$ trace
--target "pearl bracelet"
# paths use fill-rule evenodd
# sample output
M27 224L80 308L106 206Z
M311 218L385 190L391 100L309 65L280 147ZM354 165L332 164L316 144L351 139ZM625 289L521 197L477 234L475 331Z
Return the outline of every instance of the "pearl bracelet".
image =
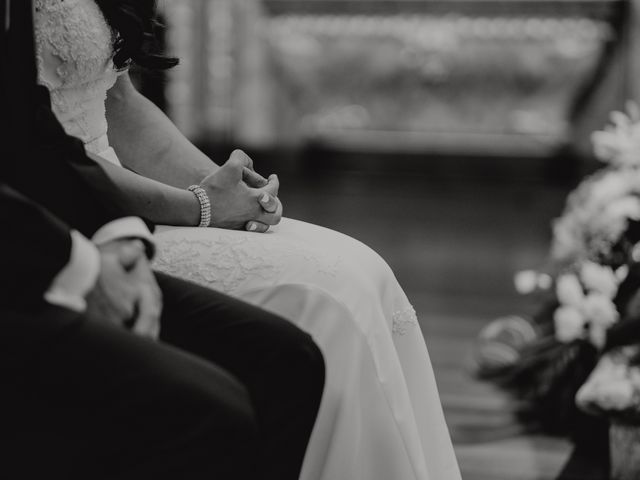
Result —
M206 192L203 188L198 185L191 185L186 189L193 193L196 197L200 205L200 220L199 227L209 227L211 222L211 204L208 196Z

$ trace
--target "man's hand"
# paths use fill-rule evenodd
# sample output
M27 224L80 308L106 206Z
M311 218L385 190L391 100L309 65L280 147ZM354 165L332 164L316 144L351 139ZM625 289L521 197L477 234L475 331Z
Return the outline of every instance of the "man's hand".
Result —
M134 269L130 272L138 286L138 303L137 316L133 325L132 331L139 335L157 339L160 333L160 324L159 320L162 312L162 294L151 269L149 262L146 257L137 263Z
M156 339L159 333L159 319L162 307L161 294L150 268L143 243L136 240L121 240L111 242L99 247L101 259L101 270L94 289L87 296L87 314L89 318L131 328L134 333Z
M268 180L253 171L253 165L251 160L243 151L235 150L225 164L202 181L200 185L207 193L211 202L212 218L210 226L233 229L245 229L257 232L264 232L272 225L278 224L282 216L282 206L277 197L279 186L278 178L273 174Z

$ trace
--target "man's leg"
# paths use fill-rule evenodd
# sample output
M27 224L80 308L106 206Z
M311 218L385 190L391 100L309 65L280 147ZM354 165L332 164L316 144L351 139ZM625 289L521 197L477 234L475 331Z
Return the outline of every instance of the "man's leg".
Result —
M286 320L244 303L208 289L163 275L157 274L158 282L165 295L161 337L165 341L201 356L221 366L239 378L248 389L254 404L262 442L259 466L260 479L294 480L298 478L307 445L316 417L324 385L324 361L318 348L308 335Z
M142 480L147 479L256 479L255 466L258 433L254 413L246 390L235 378L216 366L172 347L143 339L117 327L86 320L80 316L61 309L52 308L35 315L0 310L2 330L0 337L0 377L3 383L0 401L0 420L3 449L0 453L0 478L23 479L45 478Z

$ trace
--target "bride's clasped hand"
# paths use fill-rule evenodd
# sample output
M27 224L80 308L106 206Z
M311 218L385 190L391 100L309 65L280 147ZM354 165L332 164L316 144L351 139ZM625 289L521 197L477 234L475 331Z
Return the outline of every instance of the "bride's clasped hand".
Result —
M199 184L206 192L211 203L211 221L209 226L230 229L244 229L254 232L266 232L270 226L278 224L282 217L283 207L278 197L279 186L279 178L275 175L271 175L266 179L254 171L252 159L241 150L235 150L221 167L203 179ZM199 207L193 211L199 212Z

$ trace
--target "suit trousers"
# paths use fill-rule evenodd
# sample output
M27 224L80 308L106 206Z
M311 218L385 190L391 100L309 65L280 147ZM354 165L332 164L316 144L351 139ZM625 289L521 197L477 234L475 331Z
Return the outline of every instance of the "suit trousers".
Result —
M160 343L142 338L116 326L108 325L58 307L44 307L34 312L0 310L3 331L0 337L0 421L3 444L0 462L0 478L23 479L50 478L81 479L280 479L297 479L321 398L324 381L324 363L321 353L309 336L284 319L221 294L159 273L157 278L164 297Z

